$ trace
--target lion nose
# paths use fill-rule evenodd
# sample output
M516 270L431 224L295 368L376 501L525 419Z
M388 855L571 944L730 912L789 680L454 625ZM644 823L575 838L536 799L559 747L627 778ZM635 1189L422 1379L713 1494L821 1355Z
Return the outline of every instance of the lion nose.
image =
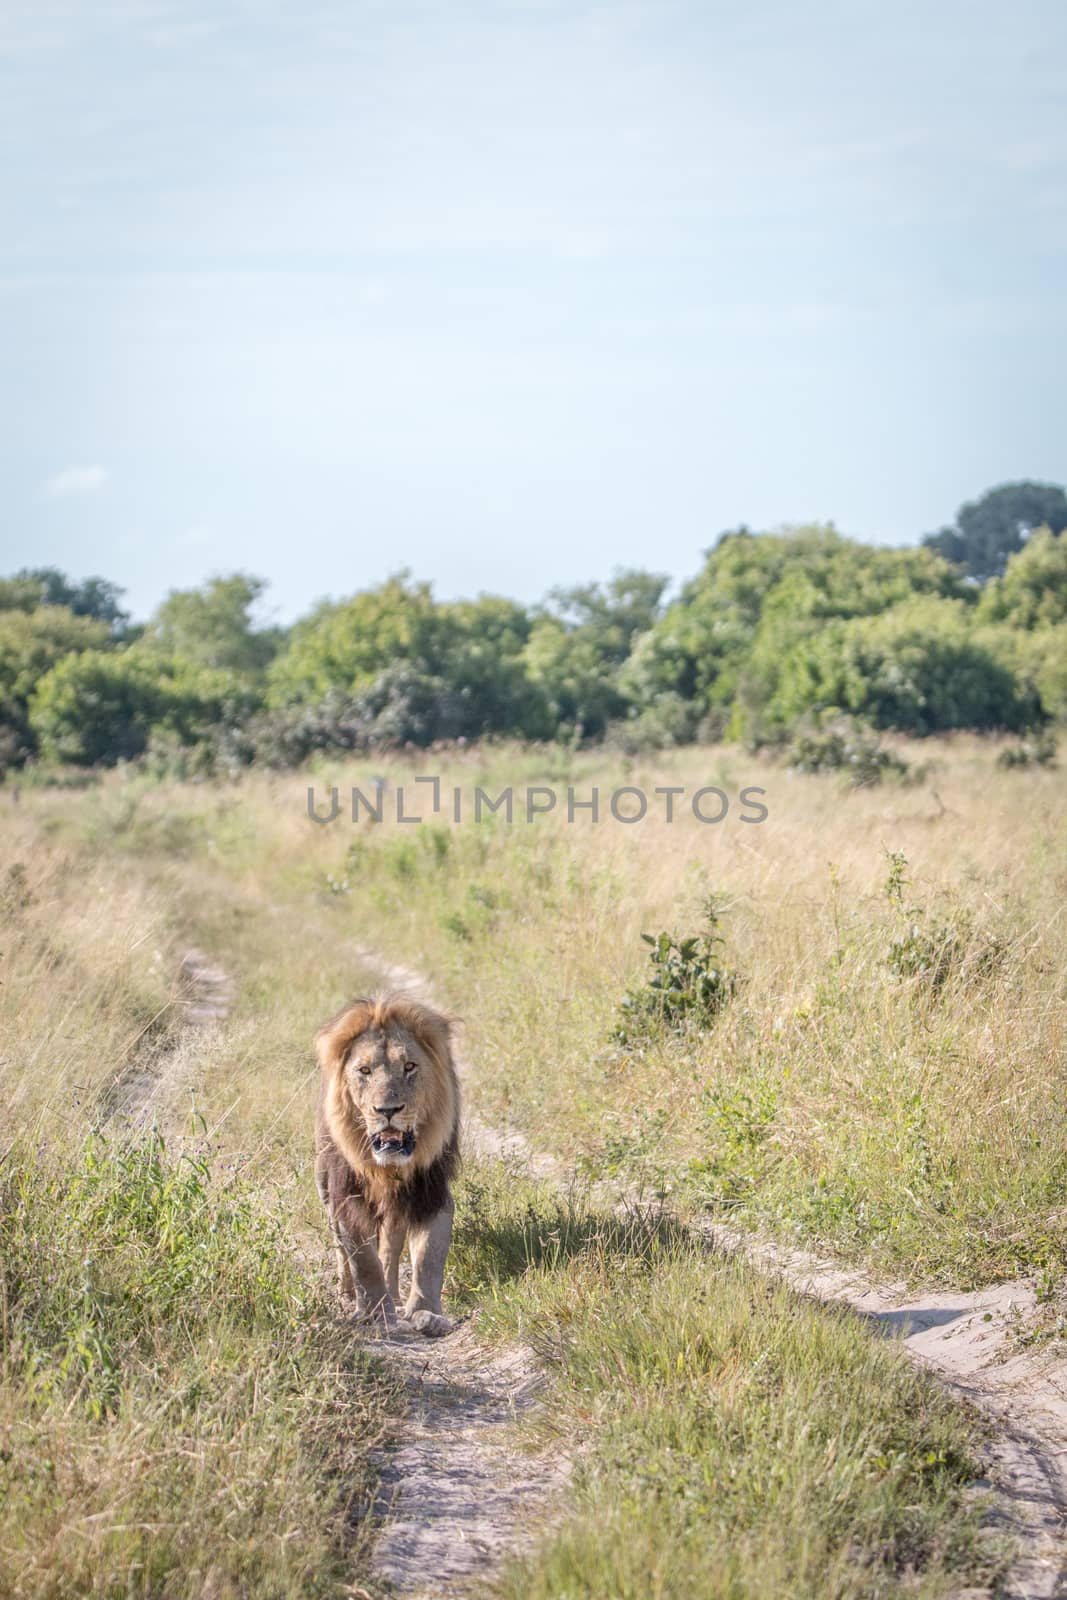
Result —
M375 1106L374 1109L376 1113L384 1117L389 1118L404 1108L403 1104L388 1106Z

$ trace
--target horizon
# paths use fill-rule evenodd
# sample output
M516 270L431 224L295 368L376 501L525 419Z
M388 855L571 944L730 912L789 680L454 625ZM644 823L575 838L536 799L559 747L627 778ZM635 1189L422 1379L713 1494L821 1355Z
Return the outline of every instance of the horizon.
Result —
M831 533L848 542L876 548L905 549L914 547L915 541L898 544L870 541L846 533L831 523L787 523L775 528L757 529L743 526L722 530L699 553L693 569L678 575L666 574L654 565L636 568L618 566L567 584L548 582L538 595L528 598L503 590L480 588L466 592L441 594L435 581L406 566L387 571L381 577L346 592L323 593L314 598L304 610L283 621L270 611L272 581L249 569L209 569L194 583L164 591L149 611L140 614L124 607L132 627L146 624L160 604L173 593L205 589L213 583L239 576L262 582L263 590L251 609L259 628L280 627L287 629L322 606L343 604L355 595L393 581L427 584L436 603L445 603L497 598L513 602L532 612L544 605L557 591L604 584L633 570L667 578L661 601L663 610L677 599L687 583L699 574L715 547L726 537L742 533L754 538L785 537L813 529ZM117 586L120 604L128 598L128 592L113 572L66 572L62 575L78 583L100 578ZM43 569L44 565L29 566L10 572L0 572L0 580Z

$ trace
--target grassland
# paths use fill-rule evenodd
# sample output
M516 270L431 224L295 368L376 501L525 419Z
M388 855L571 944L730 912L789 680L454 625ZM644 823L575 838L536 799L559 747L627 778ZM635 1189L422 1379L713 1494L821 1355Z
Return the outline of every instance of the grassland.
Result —
M306 785L371 788L366 767L187 786L118 773L83 791L39 787L2 813L4 934L0 990L4 1094L14 1113L4 1168L4 1488L0 1522L0 1587L26 1594L315 1595L369 1582L353 1517L371 1494L370 1452L398 1419L396 1394L331 1312L307 1154L313 1027L345 997L374 983L366 948L423 970L463 1018L471 1097L483 1118L520 1128L581 1175L569 1199L478 1168L466 1175L450 1288L490 1336L529 1338L555 1376L542 1427L579 1451L572 1517L533 1562L507 1580L514 1595L816 1595L947 1594L996 1566L969 1489L983 1447L980 1427L848 1318L821 1312L695 1246L684 1220L711 1212L899 1272L963 1284L1032 1269L1056 1298L1067 1248L1063 1061L1067 828L1061 773L998 771L988 744L963 739L920 754L936 763L924 786L848 790L832 778L794 776L732 751L679 751L647 764L567 751L478 751L380 764L390 809L399 783L423 825L308 821ZM715 1023L618 1043L619 1002L649 971L641 932L696 932L713 896L737 986ZM599 788L721 785L733 803L721 825L651 814L633 826L585 815L450 822L451 789ZM185 1050L163 1148L100 1126L101 1096L131 1059ZM184 944L202 946L233 976L236 1002L224 1025L183 1043L172 980ZM642 1188L653 1213L624 1225L579 1196L583 1182L608 1176ZM736 796L747 783L766 788L767 821L741 823ZM443 778L443 812L410 780L433 771Z
M586 1600L692 1596L858 1600L893 1594L949 1596L970 1584L996 1583L1010 1549L983 1526L983 1497L974 1490L987 1430L849 1313L829 1313L727 1257L718 1256L655 1208L607 1216L496 1167L467 1173L460 1197L461 1225L453 1265L453 1293L479 1307L479 1326L488 1337L521 1338L531 1344L554 1379L537 1430L542 1446L575 1459L573 1482L561 1526L529 1557L507 1572L500 1591L511 1600Z
M355 1525L373 1489L367 1458L395 1406L394 1390L337 1320L318 1273L302 1260L275 1187L262 1173L245 1176L198 1121L168 1148L159 1129L138 1136L107 1121L108 1087L131 1061L159 1060L181 1042L176 929L161 893L107 859L89 860L39 836L31 819L5 817L4 937L0 971L3 1094L8 1110L0 1169L0 1593L14 1595L321 1596L336 1594L352 1571ZM218 1034L211 1030L199 1059L190 1043L184 1067L209 1071Z
M1067 776L1056 770L1000 771L989 744L964 738L910 751L931 768L923 785L848 789L833 778L790 774L732 750L672 753L649 766L566 752L414 759L383 767L390 818L396 785L406 785L405 808L429 811L430 792L410 781L428 770L442 775L442 814L419 827L338 820L325 827L307 821L305 775L254 779L226 789L112 783L77 802L41 795L41 822L109 847L158 877L201 943L247 956L241 978L249 1018L280 1000L263 957L264 920L284 918L288 955L303 976L283 997L295 1048L341 972L351 990L366 944L427 972L460 1014L480 1109L595 1176L618 1173L682 1204L815 1241L886 1268L964 1285L1035 1268L1057 1283L1067 1252L1067 1108L1061 1077L1067 1008ZM613 1039L621 997L648 974L643 932L698 932L709 896L716 897L737 992L712 1029L661 1035L626 1049ZM638 825L565 819L565 787L606 796L620 786L720 785L734 802L722 825L702 825L682 801L670 825L654 810ZM449 821L450 791L504 786L551 785L562 795L556 812L533 821ZM315 774L320 808L329 785L371 791L368 769L336 767ZM766 788L767 821L741 823L736 795L749 783ZM198 1089L221 1113L228 1081L226 1069ZM268 1075L264 1114L277 1116L277 1094Z

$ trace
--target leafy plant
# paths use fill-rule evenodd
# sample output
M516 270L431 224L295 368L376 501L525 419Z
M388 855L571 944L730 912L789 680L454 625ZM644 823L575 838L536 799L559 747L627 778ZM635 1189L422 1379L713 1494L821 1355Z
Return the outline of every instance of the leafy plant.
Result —
M997 757L997 766L1004 769L1025 768L1035 765L1050 768L1055 766L1058 747L1055 735L1050 731L1044 731L1002 750Z
M905 894L908 886L907 861L902 852L888 851L889 870L885 887L886 896L897 909L901 922L899 934L890 943L887 955L888 970L900 981L910 980L937 995L950 977L961 976L974 979L984 977L998 965L1004 954L1003 942L995 932L975 928L969 914L962 909L952 918L937 914L920 904L905 904Z
M700 1200L701 1204L716 1208L735 1206L749 1200L763 1168L762 1148L772 1133L778 1114L778 1094L774 1085L762 1079L747 1087L731 1084L704 1089L701 1098L702 1110L710 1126L712 1143L707 1151L690 1159L685 1172L686 1185Z
M719 931L719 911L710 897L705 906L706 929L697 935L679 938L665 931L657 935L641 934L643 941L650 946L651 977L645 985L627 991L620 1005L620 1016L612 1035L618 1043L630 1046L647 1040L664 1031L680 1033L692 1028L709 1028L735 992L739 976L723 962L722 952L725 942Z
M891 751L882 748L878 735L859 719L841 716L829 721L799 730L786 751L788 763L793 770L806 773L841 771L846 773L851 787L867 787L879 783L888 775L904 779L909 773L909 764Z

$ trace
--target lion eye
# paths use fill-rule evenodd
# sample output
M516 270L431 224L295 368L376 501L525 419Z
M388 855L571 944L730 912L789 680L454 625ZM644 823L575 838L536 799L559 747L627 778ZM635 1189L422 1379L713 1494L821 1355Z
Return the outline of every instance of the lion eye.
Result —
M409 1061L405 1063L404 1068L405 1074L411 1075L410 1074L416 1071L416 1063Z
M364 1064L358 1068L360 1075L365 1076L371 1076L371 1066Z

